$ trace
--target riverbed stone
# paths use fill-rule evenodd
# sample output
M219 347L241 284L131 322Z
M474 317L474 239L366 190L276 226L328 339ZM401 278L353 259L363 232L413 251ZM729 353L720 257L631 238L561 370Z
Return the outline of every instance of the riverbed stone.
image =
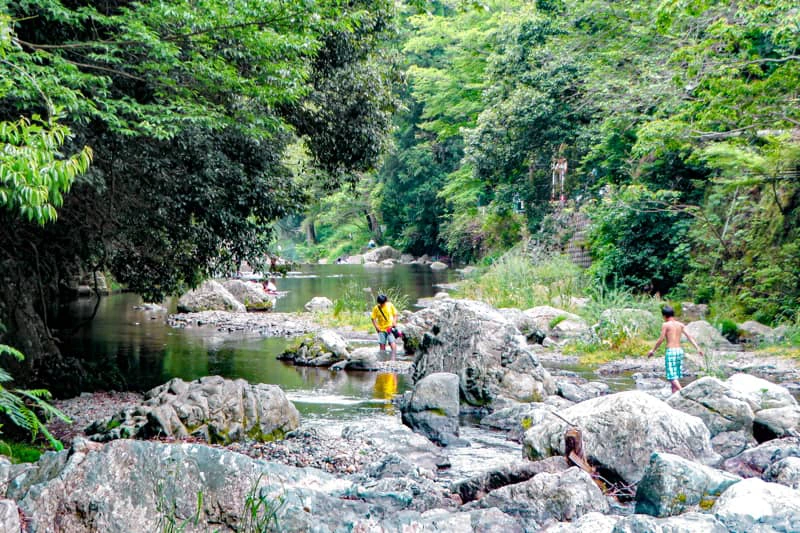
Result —
M451 373L434 373L426 376L416 383L414 389L408 401L401 406L401 418L403 423L415 431L421 433L435 443L444 446L459 442L459 377Z
M714 514L731 532L778 531L789 532L800 531L800 491L775 483L770 483L754 477L735 484L724 491L711 510Z
M485 303L460 299L445 299L432 302L431 306L414 313L404 324L404 343L408 349L414 347L416 352L413 367L412 378L415 383L427 375L438 372L450 372L459 376L461 395L466 402L475 406L489 405L497 396L506 396L519 401L540 400L556 391L550 375L527 345L524 337L502 314Z
M708 510L720 495L731 485L742 480L741 478L697 463L669 453L654 453L643 477L637 486L635 498L636 503L635 512L660 517L679 515L691 511Z
M760 477L773 463L788 457L800 457L800 438L794 437L788 437L769 441L747 450L736 456L724 461L721 468L726 471L745 478Z
M267 294L260 283L247 281L236 279L231 280L226 280L223 285L234 297L238 301L243 304L248 311L262 311L272 309L275 296Z
M736 456L748 449L757 446L758 443L750 432L740 431L732 431L730 432L723 432L716 435L711 439L712 447L716 453L720 454L723 459L728 459Z
M735 431L752 432L754 414L748 402L746 395L732 388L717 378L706 376L691 383L677 393L670 396L667 402L673 408L698 417L705 423L713 437L722 432Z
M485 497L464 506L465 509L496 507L505 513L520 518L527 530L537 530L547 521L576 520L586 513L593 512L608 513L609 505L605 497L590 475L576 467L572 467L563 472L557 473L541 473L524 482L506 486L491 492Z
M346 358L349 354L346 341L340 334L333 330L327 329L323 329L315 334L316 339L322 346L324 350L330 352L340 359Z
M559 522L551 525L542 530L545 533L612 533L616 524L621 518L619 515L608 515L597 512L589 512L574 521L566 522Z
M383 261L389 259L394 259L399 260L402 256L401 252L387 245L376 248L364 254L363 257L365 262L381 263Z
M800 458L796 457L788 457L772 464L764 473L762 478L766 481L778 483L794 489L800 489Z
M542 423L555 412L559 408L545 403L515 403L513 405L499 409L483 417L480 422L481 426L492 429L508 432L508 439L521 442L525 432L534 425Z
M614 526L612 533L729 533L728 528L713 516L698 512L690 512L682 515L664 518L658 518L647 515L637 514L621 518Z
M750 404L753 411L757 413L759 410L791 406L796 406L797 402L788 389L782 386L752 375L743 373L738 373L729 377L725 383L733 389L745 394Z
M179 298L177 308L179 312L187 313L218 310L220 311L243 312L247 311L245 305L238 301L223 285L216 281L212 280L207 280L197 288L190 291Z
M800 436L800 406L789 406L760 410L755 416L753 432L755 437L759 442L763 442L777 438L792 436Z
M0 531L11 533L14 533L22 531L22 526L18 506L13 500L5 499L0 499Z
M601 396L608 393L610 387L606 384L601 382L591 382L580 384L564 379L557 379L556 382L559 394L570 401L578 403L593 398Z
M702 320L708 315L708 304L698 304L691 302L681 302L680 308L681 312L680 317L682 321L687 322Z
M299 413L278 386L262 384L252 385L241 379L231 380L216 376L209 376L190 382L176 378L147 392L141 405L120 411L109 420L95 422L86 431L93 440L106 441L122 438L137 438L144 439L156 437L181 438L195 437L211 443L225 444L248 438L261 441L282 438L285 433L299 427Z
M304 305L304 310L311 312L325 312L330 311L333 307L333 302L329 298L320 296L316 296Z
M494 490L526 481L539 474L546 472L551 474L564 472L571 467L563 457L552 457L539 461L522 461L487 471L467 479L460 480L451 484L450 489L454 494L458 494L463 503L477 500Z
M435 261L430 264L429 268L433 270L445 270L449 268L447 264L440 261Z
M564 455L564 433L572 424L581 429L583 436L583 449L590 461L607 469L627 483L636 483L642 478L652 452L669 452L703 464L716 463L720 458L711 448L709 431L700 419L669 407L666 403L640 391L627 391L589 400L560 411L561 418L550 417L544 423L533 426L524 435L524 453L529 459L535 460L554 455Z

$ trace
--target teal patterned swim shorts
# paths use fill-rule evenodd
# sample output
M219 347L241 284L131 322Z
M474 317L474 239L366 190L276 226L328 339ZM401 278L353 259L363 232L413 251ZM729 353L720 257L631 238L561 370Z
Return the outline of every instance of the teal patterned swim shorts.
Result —
M665 361L666 379L670 381L678 379L682 377L682 364L684 352L682 348L667 348L665 354Z

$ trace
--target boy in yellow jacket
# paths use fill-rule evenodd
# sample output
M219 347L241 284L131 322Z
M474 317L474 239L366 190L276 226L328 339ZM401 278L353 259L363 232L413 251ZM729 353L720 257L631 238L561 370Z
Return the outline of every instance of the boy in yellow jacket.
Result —
M390 302L385 294L381 294L377 296L377 305L374 306L371 313L372 322L378 334L378 339L381 351L384 351L387 343L390 345L392 353L392 360L396 359L396 340L392 332L392 328L395 328L397 324L397 311L393 304Z

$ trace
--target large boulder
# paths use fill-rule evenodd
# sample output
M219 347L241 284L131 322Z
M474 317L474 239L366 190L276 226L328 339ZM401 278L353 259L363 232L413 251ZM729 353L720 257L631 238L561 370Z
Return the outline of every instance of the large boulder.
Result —
M527 345L523 336L501 313L484 303L469 300L448 299L434 301L431 306L414 313L404 323L404 343L407 349L416 349L412 378L415 383L428 375L439 372L449 372L459 376L461 395L467 403L478 406L489 404L499 395L522 401L538 401L555 392L555 386L550 375Z
M241 379L232 381L215 375L188 382L176 378L146 393L144 402L140 406L124 409L108 420L94 423L86 430L93 440L106 441L121 438L145 438L161 437L180 438L195 437L210 443L228 443L248 438L263 441L274 440L299 426L299 413L278 386L262 384L252 385Z
M697 320L687 324L685 329L688 334L692 336L701 347L707 349L711 348L723 350L734 350L735 346L723 336L720 333L713 325L704 320Z
M22 524L20 520L20 513L17 504L13 500L5 499L0 499L0 531L11 533L16 533L22 531Z
M243 304L248 311L259 311L268 310L273 307L275 296L271 296L267 294L259 283L235 279L231 280L226 280L223 285L234 297L238 301Z
M325 297L321 297L317 296L319 297L314 297L308 302L304 306L304 310L311 312L325 312L330 311L333 307L333 302L329 298Z
M544 533L612 533L616 524L621 518L617 515L607 515L597 512L590 512L573 521L565 522L560 522L550 525L541 531Z
M387 259L391 259L400 260L402 253L388 245L376 248L368 252L363 255L364 262L369 262L380 263Z
M687 322L697 321L705 319L705 318L708 313L708 304L696 304L692 302L681 302L680 306L681 310L680 317L682 321Z
M756 413L761 410L797 405L797 401L786 388L761 378L749 374L740 373L730 376L725 382L729 387L745 395L752 409Z
M712 510L715 516L719 520L732 532L766 532L770 531L793 532L800 531L800 491L775 483L770 483L754 478L744 480L729 487L716 502Z
M553 474L566 471L571 466L561 457L552 457L541 461L520 461L502 467L489 470L475 476L455 482L449 487L453 494L458 494L464 504L481 498L490 492L503 487L527 481L537 475L545 472Z
M723 469L729 472L745 478L754 477L759 477L774 463L788 457L800 457L800 439L794 437L772 440L747 450L736 456L726 460L722 465Z
M177 311L186 313L216 310L238 312L246 312L246 306L240 302L220 283L212 280L208 280L199 287L188 292L180 297L177 306Z
M191 443L175 444L149 441L117 440L104 445L77 440L71 450L46 454L37 462L17 469L7 495L16 500L24 514L27 533L80 533L91 531L118 533L168 531L233 533L253 529L253 511L266 522L258 531L402 531L423 531L428 520L418 512L405 511L408 502L398 502L387 495L373 494L368 498L359 498L353 482L313 468L295 468L252 458L226 449ZM489 523L501 524L504 520L498 513ZM503 531L521 531L513 528Z
M333 370L350 370L373 371L380 369L379 358L380 352L378 348L370 347L362 347L354 349L350 352L347 358L336 363L330 368Z
M718 379L711 377L703 377L689 384L678 393L671 396L666 402L673 408L698 417L705 423L713 437L720 433L732 431L739 431L752 432L754 416L746 395L733 389Z
M740 431L733 431L729 432L723 432L716 435L711 439L712 448L726 460L736 456L748 449L757 446L758 443L750 432Z
M605 513L609 511L609 505L604 495L589 475L575 466L562 473L541 473L524 482L506 486L491 492L486 496L465 506L465 508L490 508L495 507L507 514L520 517L527 530L532 531L540 529L542 524L548 521L576 520L586 513L593 512Z
M788 457L772 464L763 475L764 480L781 484L794 489L800 489L800 458L796 457Z
M316 340L320 343L324 350L333 354L338 358L342 359L347 357L349 353L347 347L347 343L343 337L334 330L325 329L317 332L315 335Z
M738 326L740 333L740 338L755 344L763 342L770 342L775 341L777 336L772 328L756 321L746 321Z
M569 339L588 336L590 333L590 329L584 320L577 315L560 309L549 306L539 306L523 311L538 329L543 331L549 336L559 339Z
M691 512L682 515L664 518L657 518L647 515L637 514L625 517L616 522L611 533L729 533L725 525L714 517L707 514L696 512Z
M543 423L535 425L525 433L524 452L530 459L535 460L554 455L564 455L564 432L573 424L581 430L583 435L583 448L589 460L612 472L627 483L636 483L643 477L651 452L668 452L705 464L716 463L720 457L711 448L709 431L700 419L669 407L666 403L640 391L628 391L589 400L560 411L560 417L550 416Z
M649 465L637 487L635 512L660 517L679 515L691 511L708 510L722 493L732 484L741 481L739 477L708 467L669 453L653 453Z
M763 442L777 438L792 436L800 436L800 406L793 405L783 407L761 410L755 415L753 431L754 436L759 442Z
M415 431L424 435L432 441L442 446L446 446L458 441L459 427L459 376L449 373L435 373L426 376L415 384L415 388L407 402L402 405L401 410L403 423Z

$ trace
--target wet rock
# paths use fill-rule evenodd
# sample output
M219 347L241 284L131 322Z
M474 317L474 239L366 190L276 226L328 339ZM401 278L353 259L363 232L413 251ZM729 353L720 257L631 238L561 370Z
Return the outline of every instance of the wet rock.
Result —
M778 439L764 443L754 448L747 450L736 456L724 461L722 468L726 471L745 478L759 477L775 462L788 457L800 457L800 439L793 437Z
M728 378L725 383L733 389L746 395L753 411L757 413L759 410L791 406L796 406L797 402L788 390L784 387L766 380L748 374L738 373Z
M549 526L542 530L543 533L612 533L615 525L621 517L617 515L607 515L596 512L590 512L571 522L560 522Z
M311 312L325 312L330 311L333 307L333 302L329 298L325 297L320 297L318 296L313 298L303 306L305 310Z
M714 517L704 513L691 512L683 515L666 518L656 518L646 515L637 514L619 519L611 533L730 533L725 525Z
M777 438L793 436L800 436L800 407L795 405L784 407L760 410L755 416L753 431L754 436L759 442L763 442Z
M713 437L711 441L712 447L716 453L720 454L723 459L728 459L737 455L750 448L757 446L757 442L749 432L738 431L720 433Z
M212 280L208 280L199 287L181 296L177 305L178 312L200 312L204 311L217 310L237 312L246 312L245 306L240 302L221 284Z
M401 252L387 245L376 248L368 252L363 255L364 262L380 263L385 260L390 259L400 260L402 255Z
M401 406L402 422L415 431L425 436L435 443L444 446L462 442L458 439L459 431L459 376L449 373L434 373L426 376L416 383L409 400Z
M778 483L794 489L800 489L800 458L796 457L788 457L772 464L764 473L763 478L765 481Z
M248 438L256 440L270 440L283 437L285 433L299 426L299 413L278 386L261 384L251 385L244 380L230 380L217 376L208 376L189 383L176 378L146 393L144 402L138 406L124 409L108 420L96 422L86 430L93 440L106 441L122 438L138 438L143 439L157 437L186 438L191 436L212 443L227 443Z
M461 393L466 402L475 406L488 405L498 396L506 396L519 401L540 400L556 391L548 371L542 367L534 353L529 349L519 331L498 312L484 303L467 300L446 299L433 302L431 306L414 313L405 324L404 344L417 347L412 378L415 382L430 374L438 372L450 372L459 376Z
M752 432L754 414L748 402L746 395L730 387L718 379L711 377L703 377L689 384L676 394L672 395L666 402L673 408L698 417L705 423L713 437L722 432L737 431Z
M660 517L679 515L691 511L708 510L721 494L731 485L742 480L741 478L682 458L668 453L653 453L647 469L637 487L635 512Z
M325 329L316 333L315 336L316 340L321 344L324 351L330 352L338 358L343 359L348 357L347 343L343 337L333 330Z
M374 371L381 369L379 358L380 351L376 348L363 347L353 350L344 361L339 362L333 369L337 370L342 369L351 370Z
M481 498L490 492L497 489L526 481L541 473L547 472L552 474L566 471L570 466L564 458L558 457L552 457L541 461L525 461L509 465L505 467L485 472L479 475L453 483L450 488L453 493L458 494L464 504Z
M589 400L563 410L558 414L583 431L583 448L589 459L628 483L635 483L641 479L652 452L668 452L705 464L716 463L720 458L711 448L709 431L700 419L671 408L665 403L645 393L637 391L628 391ZM545 423L534 426L525 433L524 452L529 459L535 460L550 456L564 454L564 432L571 426L561 419L550 417Z
M226 280L223 285L234 297L238 301L243 304L248 311L258 311L272 309L275 297L267 294L264 290L260 283L235 279L233 280Z
M769 483L752 477L733 485L724 492L713 507L712 512L730 531L739 532L764 531L800 531L800 491L775 483Z
M586 513L595 512L605 513L609 511L609 506L603 494L588 474L575 466L563 472L554 474L546 473L538 474L528 481L504 487L491 492L484 498L466 505L465 509L496 507L505 513L519 518L527 529L536 530L546 521L576 520Z

